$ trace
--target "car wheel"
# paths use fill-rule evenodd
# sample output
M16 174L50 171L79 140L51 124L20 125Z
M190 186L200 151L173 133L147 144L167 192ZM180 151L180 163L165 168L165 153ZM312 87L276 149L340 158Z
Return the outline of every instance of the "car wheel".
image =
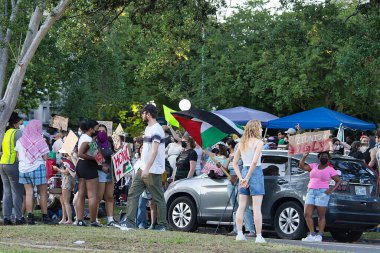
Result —
M170 205L168 215L169 219L169 223L172 227L175 230L188 232L196 230L197 226L197 211L194 202L188 197L179 197L173 201Z
M339 242L344 242L342 243L350 242L350 243L358 241L361 237L363 232L361 231L353 231L347 230L341 229L343 230L331 230L330 232L334 240L338 241Z
M275 230L278 236L283 239L301 239L306 235L307 231L306 223L304 218L304 214L303 210L301 206L295 202L291 201L282 204L276 211L274 219L274 224Z

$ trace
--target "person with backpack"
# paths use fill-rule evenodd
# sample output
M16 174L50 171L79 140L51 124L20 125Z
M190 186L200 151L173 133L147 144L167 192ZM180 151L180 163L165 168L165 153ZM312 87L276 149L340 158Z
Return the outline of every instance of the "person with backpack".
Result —
M13 224L11 220L12 208L14 208L15 212L16 219L15 224L20 225L26 223L22 213L22 206L23 200L24 186L19 183L19 163L16 154L15 145L17 141L21 138L22 134L21 130L19 130L20 126L23 124L23 120L14 112L11 116L8 122L8 126L5 133L2 143L2 154L0 162L0 172L1 178L3 182L3 221L4 225L11 225Z

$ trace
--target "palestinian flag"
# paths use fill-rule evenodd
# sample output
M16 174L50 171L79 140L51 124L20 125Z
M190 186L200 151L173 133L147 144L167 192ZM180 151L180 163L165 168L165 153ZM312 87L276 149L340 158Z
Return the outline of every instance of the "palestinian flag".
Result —
M186 111L172 112L172 114L174 117L180 124L194 139L199 145L203 148L209 147L215 144L222 139L231 134L241 135L244 132L238 127L230 120L225 117L213 112L211 112L195 109L191 109Z

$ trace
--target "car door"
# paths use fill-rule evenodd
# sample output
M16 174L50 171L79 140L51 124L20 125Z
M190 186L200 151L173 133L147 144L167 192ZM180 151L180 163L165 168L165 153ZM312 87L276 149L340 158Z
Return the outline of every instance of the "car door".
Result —
M275 200L282 196L282 192L284 191L284 188L288 188L290 177L288 170L288 165L289 159L287 156L271 155L262 155L262 167L264 176L265 190L265 194L263 199L262 210L263 217L264 223L268 223L272 220L271 213L271 209Z
M222 221L230 221L232 218L232 207L229 203L229 198L227 192L227 186L228 182L227 178L216 179L212 179L206 176L203 180L200 192L200 209L201 215L203 220L212 221L219 221L222 215Z

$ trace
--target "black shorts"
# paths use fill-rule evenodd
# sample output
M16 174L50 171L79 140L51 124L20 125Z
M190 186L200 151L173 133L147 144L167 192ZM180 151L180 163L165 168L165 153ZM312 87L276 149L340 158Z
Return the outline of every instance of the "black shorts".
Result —
M100 166L93 160L85 160L79 159L76 169L76 173L78 177L78 178L82 178L88 180L98 178L98 170Z

